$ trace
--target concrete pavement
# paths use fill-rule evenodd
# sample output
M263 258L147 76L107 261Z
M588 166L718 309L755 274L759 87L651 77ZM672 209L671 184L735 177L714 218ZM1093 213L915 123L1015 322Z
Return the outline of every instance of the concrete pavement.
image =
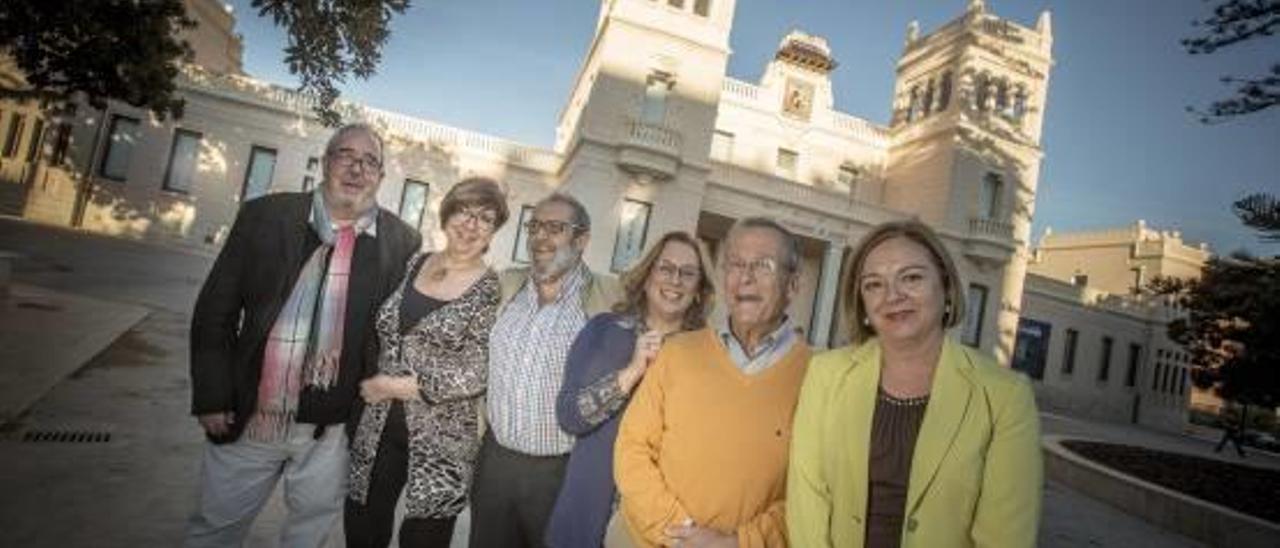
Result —
M11 421L67 376L73 373L147 315L148 309L140 306L113 302L16 283L9 288L8 295L0 298L0 365L0 424Z

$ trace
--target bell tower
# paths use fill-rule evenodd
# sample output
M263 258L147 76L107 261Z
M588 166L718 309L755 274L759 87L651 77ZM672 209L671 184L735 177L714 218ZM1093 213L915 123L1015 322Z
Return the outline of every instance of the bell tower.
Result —
M695 226L709 165L708 155L729 53L729 39L736 0L602 0L596 31L568 102L558 123L555 150L564 156L560 189L580 199L593 216L592 240L585 259L591 264L623 268L654 237L668 230Z
M961 335L972 344L993 351L1002 362L1008 362L1017 328L1042 151L1041 136L1051 58L1052 35L1050 14L1044 11L1032 28L995 16L983 0L968 0L964 14L923 36L916 22L908 26L904 49L897 66L886 176L886 206L913 213L958 244L953 247L975 310L969 321L977 325Z

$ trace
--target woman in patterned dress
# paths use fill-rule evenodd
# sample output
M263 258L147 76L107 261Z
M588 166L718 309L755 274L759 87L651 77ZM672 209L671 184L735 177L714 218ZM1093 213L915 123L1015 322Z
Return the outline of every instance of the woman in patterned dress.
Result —
M404 282L379 308L375 321L380 343L377 373L360 384L363 403L351 442L350 487L343 518L347 547L385 547L391 542L396 504L405 488L407 512L399 530L399 546L449 546L457 515L464 509L479 446L481 397L487 387L487 337L496 315L500 292L497 275L483 260L494 233L509 217L505 196L496 181L471 177L454 185L440 205L440 221L448 242L441 252L416 254L410 261Z

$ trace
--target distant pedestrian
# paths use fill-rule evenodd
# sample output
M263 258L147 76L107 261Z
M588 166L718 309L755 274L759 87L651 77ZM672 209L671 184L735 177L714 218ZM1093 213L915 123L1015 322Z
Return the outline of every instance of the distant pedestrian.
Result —
M282 477L288 510L280 535L280 546L313 548L322 544L341 511L347 488L348 446L344 424L351 415L361 380L372 367L374 309L397 287L409 257L420 247L421 237L393 214L378 207L375 198L384 174L384 142L370 126L350 125L339 129L325 146L322 185L314 192L273 194L244 204L196 302L191 329L192 410L207 435L200 478L200 497L187 531L187 547L241 546L254 519Z
M1222 437L1215 448L1215 453L1220 453L1226 444L1229 442L1233 445L1237 453L1241 458L1245 458L1246 455L1242 447L1243 436L1242 431L1238 423L1231 422L1227 424L1224 429Z

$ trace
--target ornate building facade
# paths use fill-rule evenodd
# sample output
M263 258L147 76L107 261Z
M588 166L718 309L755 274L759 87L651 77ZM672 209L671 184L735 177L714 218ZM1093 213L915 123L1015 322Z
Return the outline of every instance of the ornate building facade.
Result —
M342 105L346 119L368 121L383 129L388 140L388 170L378 201L421 229L429 242L441 236L435 218L439 201L452 183L472 174L493 176L508 185L512 209L523 218L531 204L554 190L569 192L584 202L595 220L587 260L595 269L619 271L666 230L693 230L714 250L734 220L754 214L775 217L803 238L802 292L789 313L817 346L840 342L839 282L844 258L867 230L884 221L917 217L936 228L958 260L972 311L957 337L1009 361L1019 326L1042 149L1040 141L1051 60L1052 32L1048 12L1029 27L998 17L981 0L971 0L953 20L926 34L911 24L897 66L891 123L884 126L835 109L830 75L838 61L823 38L796 31L785 36L759 82L740 81L726 75L735 0L603 0L595 33L560 118L553 149L543 149L356 104ZM84 106L65 112L42 112L31 105L0 103L0 209L40 220L114 234L213 249L222 241L241 203L265 193L310 189L320 177L319 158L329 133L312 114L312 98L241 74L239 38L217 0L187 0L193 14L204 22L195 38L197 62L183 70L179 87L187 103L183 119L159 121L146 112L116 102L102 112ZM513 221L497 235L490 257L499 267L523 261L521 223Z

